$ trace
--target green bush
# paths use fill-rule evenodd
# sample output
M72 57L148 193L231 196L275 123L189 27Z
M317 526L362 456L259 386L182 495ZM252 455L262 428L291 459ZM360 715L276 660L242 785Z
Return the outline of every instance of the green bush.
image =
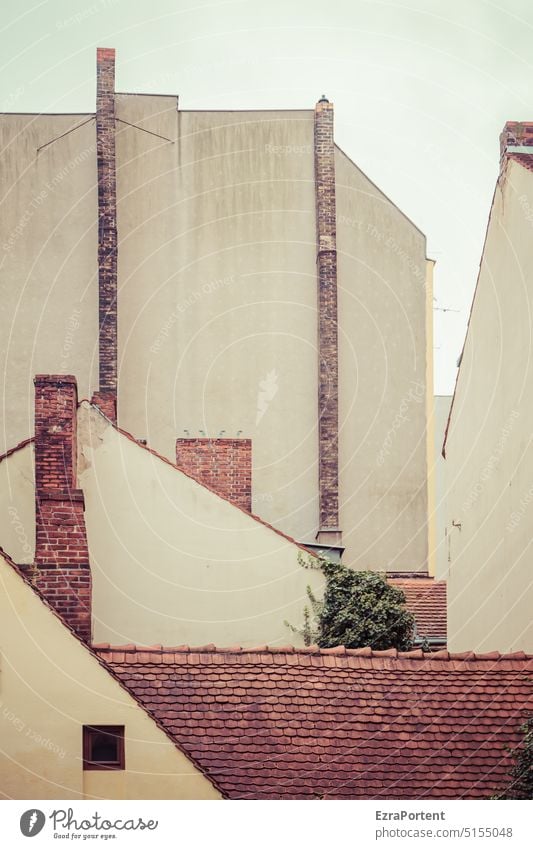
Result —
M503 793L493 798L520 800L533 800L533 715L529 715L520 727L523 737L521 745L512 751L512 757L514 761L514 765L511 770L511 781L509 785Z
M370 647L377 650L392 648L407 650L413 645L414 617L405 607L405 596L402 591L390 585L383 575L370 571L356 571L340 564L321 559L317 567L311 559L306 562L300 557L300 562L305 568L321 568L327 580L323 600L316 599L310 587L306 588L310 604L305 608L302 628L291 628L303 636L306 645L315 644L323 648L328 648L343 645L347 648Z

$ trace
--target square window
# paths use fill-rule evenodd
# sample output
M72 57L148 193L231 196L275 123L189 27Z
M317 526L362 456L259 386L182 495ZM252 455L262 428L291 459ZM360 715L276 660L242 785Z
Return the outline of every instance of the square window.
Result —
M83 730L83 770L121 770L125 768L124 726L98 726L84 725Z

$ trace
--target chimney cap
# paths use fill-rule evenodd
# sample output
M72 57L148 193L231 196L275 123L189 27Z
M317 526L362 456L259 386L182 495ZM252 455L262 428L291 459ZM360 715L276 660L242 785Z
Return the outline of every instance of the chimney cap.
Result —
M110 59L115 60L116 52L115 48L103 47L97 47L97 60Z

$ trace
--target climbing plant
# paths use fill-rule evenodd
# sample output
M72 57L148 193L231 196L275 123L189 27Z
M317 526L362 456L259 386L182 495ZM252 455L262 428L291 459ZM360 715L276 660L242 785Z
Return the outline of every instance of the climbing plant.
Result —
M511 752L514 763L510 772L511 779L507 788L495 797L500 799L533 800L533 714L530 714L519 728L523 736L520 745Z
M340 564L323 559L316 560L309 557L306 561L301 555L298 562L306 568L320 568L326 580L323 598L319 600L308 585L307 592L309 603L304 609L302 626L298 628L291 626L292 630L302 635L306 645L315 644L325 648L343 645L347 648L370 647L377 650L392 648L407 650L412 646L414 630L414 616L405 608L405 594L387 582L384 576L372 571L356 571Z

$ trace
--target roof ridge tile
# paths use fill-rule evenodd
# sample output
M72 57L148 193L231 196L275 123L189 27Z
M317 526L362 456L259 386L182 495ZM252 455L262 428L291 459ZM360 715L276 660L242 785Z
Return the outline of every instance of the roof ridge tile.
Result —
M193 655L198 656L203 654L247 656L258 659L266 657L286 655L299 656L321 656L325 658L329 656L347 657L388 658L400 660L411 660L463 662L526 661L533 660L533 655L520 651L509 653L491 652L477 653L473 651L461 652L450 652L445 649L432 652L424 652L420 647L406 651L399 651L395 648L378 650L367 647L352 649L342 645L322 649L316 645L298 647L293 645L275 646L264 645L251 647L245 647L238 645L218 647L213 644L198 646L181 645L177 646L163 646L159 644L151 646L130 644L122 645L111 645L107 643L96 643L91 646L97 652L103 654L123 653L149 655L159 654L164 655Z

